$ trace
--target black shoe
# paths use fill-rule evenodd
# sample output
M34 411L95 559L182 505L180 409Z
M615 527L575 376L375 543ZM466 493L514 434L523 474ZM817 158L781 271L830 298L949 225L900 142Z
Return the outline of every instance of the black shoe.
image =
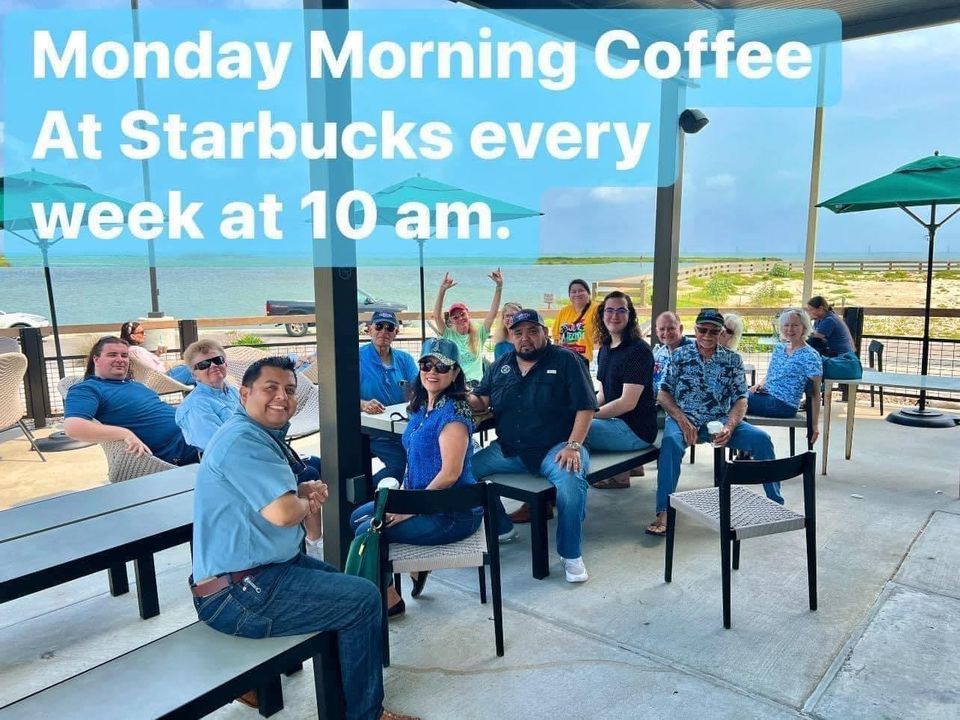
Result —
M413 588L411 594L413 598L417 598L421 595L430 571L419 571L416 579L413 579Z
M388 608L387 612L388 618L402 616L405 612L405 603L403 599L400 599L400 601L392 606Z

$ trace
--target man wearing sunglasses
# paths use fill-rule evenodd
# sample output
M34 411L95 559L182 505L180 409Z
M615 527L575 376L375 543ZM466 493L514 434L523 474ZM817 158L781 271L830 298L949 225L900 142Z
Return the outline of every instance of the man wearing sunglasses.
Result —
M417 365L410 354L402 350L392 348L400 323L392 311L380 311L374 313L368 325L369 342L360 349L360 411L373 415L382 414L387 406L408 401L407 389L418 376ZM384 463L384 468L373 476L374 487L382 478L392 477L402 481L406 467L406 454L399 435L386 438L370 438L371 453Z
M680 477L682 457L687 446L711 440L719 447L728 446L749 452L756 461L774 459L772 440L767 433L743 421L746 410L748 393L742 361L739 355L719 345L719 337L724 325L723 315L715 308L701 309L696 319L694 344L681 346L673 352L657 398L667 415L661 445L658 476L656 519L645 529L648 534L663 536L666 532L666 514L670 494L675 491ZM783 504L778 483L763 485L769 498ZM706 425L714 420L723 423L723 429L711 438Z
M240 406L240 398L238 390L228 383L226 353L221 344L211 339L200 339L187 347L182 354L197 383L195 389L185 398L176 410L176 421L188 443L204 450L217 430Z

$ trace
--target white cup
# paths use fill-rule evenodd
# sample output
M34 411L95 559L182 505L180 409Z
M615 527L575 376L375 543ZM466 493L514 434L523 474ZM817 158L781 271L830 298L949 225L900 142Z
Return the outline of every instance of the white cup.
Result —
M711 442L715 445L715 439L716 435L720 433L724 429L724 424L719 421L712 421L707 423L707 430L711 437Z
M385 489L392 490L396 490L400 488L400 482L395 478L390 477L386 477L379 481L377 486L377 490Z

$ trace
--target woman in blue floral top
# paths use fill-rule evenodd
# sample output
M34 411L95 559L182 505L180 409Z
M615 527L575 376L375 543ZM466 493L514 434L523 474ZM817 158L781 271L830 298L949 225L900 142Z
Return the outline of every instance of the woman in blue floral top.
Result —
M822 360L820 355L806 343L812 329L810 317L803 309L790 308L783 311L779 317L781 337L785 342L778 344L774 349L765 379L750 388L748 398L748 414L767 417L788 418L796 416L807 382L812 382L812 407L807 410L812 413L813 434L809 441L815 442L818 436L818 419L820 404L820 390L822 375Z
M413 397L408 407L409 421L401 440L407 453L407 466L403 487L408 490L437 490L476 483L472 468L473 413L466 400L465 378L459 363L459 351L455 343L447 339L431 338L424 343L419 362L419 373L413 384ZM470 536L479 528L482 521L482 507L465 512L419 515L387 513L384 522L384 538L387 542L421 545L438 545L452 543ZM352 515L351 522L358 536L368 530L374 507L372 502L359 507ZM405 604L397 591L391 585L388 589L388 615L395 616L404 613ZM428 571L412 574L414 585L412 595L417 598L423 590Z

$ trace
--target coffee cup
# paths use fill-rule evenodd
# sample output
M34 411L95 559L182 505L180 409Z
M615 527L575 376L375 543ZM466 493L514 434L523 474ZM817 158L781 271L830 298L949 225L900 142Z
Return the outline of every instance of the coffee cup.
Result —
M711 437L711 442L715 444L715 437L723 430L724 426L723 422L717 421L712 421L707 423L707 430Z

